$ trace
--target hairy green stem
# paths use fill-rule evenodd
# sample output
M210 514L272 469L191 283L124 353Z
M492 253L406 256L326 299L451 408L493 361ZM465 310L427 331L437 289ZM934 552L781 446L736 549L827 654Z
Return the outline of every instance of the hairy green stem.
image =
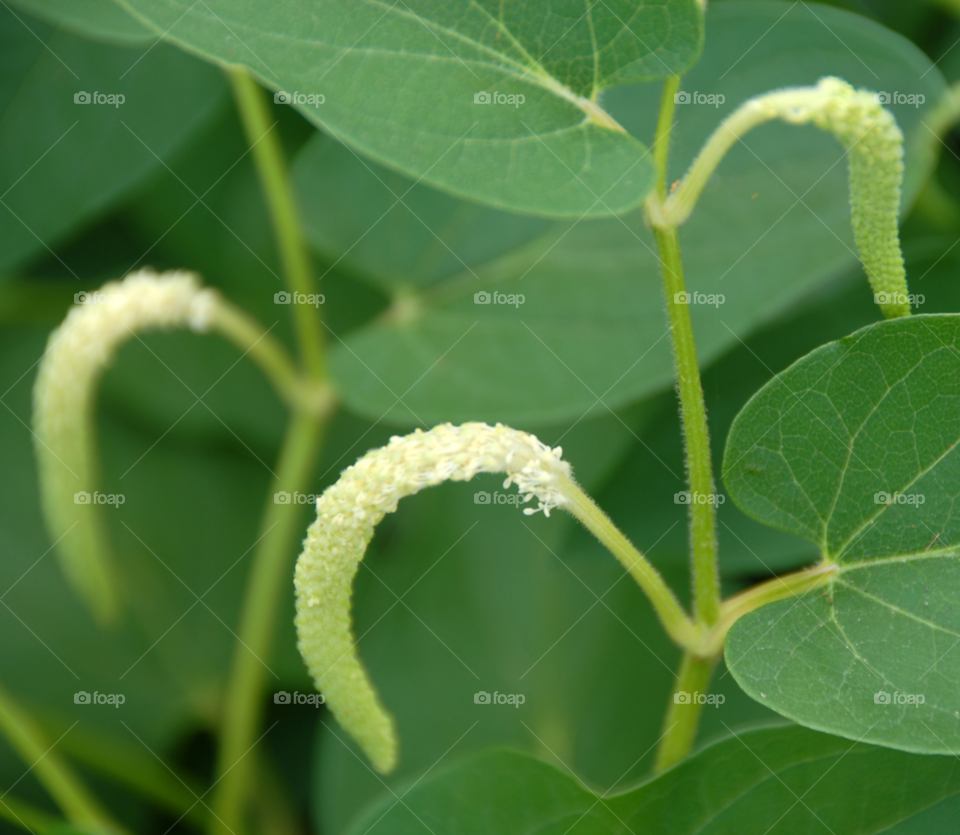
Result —
M255 756L250 749L255 745L262 717L263 691L267 673L266 664L272 646L280 600L285 585L290 583L295 546L302 533L301 507L295 503L279 504L274 501L274 492L305 492L310 480L326 423L326 416L299 413L294 415L284 440L276 477L271 484L259 542L254 553L254 563L248 580L230 677L226 691L218 767L219 781L214 799L209 831L215 835L240 835L245 829L244 814L256 769Z
M686 462L691 499L690 506L690 542L695 614L699 622L709 627L715 623L719 615L720 595L716 517L715 486L705 405L698 364L689 306L677 300L686 292L677 231L672 228L655 228L655 233L661 262L676 365L686 452Z
M703 628L691 620L672 591L655 568L622 533L588 495L570 478L562 477L560 481L562 494L570 500L562 507L578 519L628 570L634 579L647 595L669 636L681 646L689 648L699 644L704 636Z
M716 662L710 659L699 658L689 653L684 653L673 692L673 697L664 720L663 735L658 746L654 772L659 773L682 761L693 747L703 706L697 699L695 694L705 694Z
M670 132L679 78L671 78L664 83L656 136L655 157L659 171L657 192L648 198L645 205L647 219L654 232L660 257L679 389L686 465L691 497L689 534L694 613L698 627L709 632L720 616L720 592L714 480L705 404L688 304L681 303L685 289L681 254L676 228L664 223L661 211L666 195ZM662 738L659 742L655 770L660 771L683 759L692 748L700 713L700 705L673 703L668 709ZM677 691L706 690L714 661L696 657L687 649L678 676Z
M765 581L722 602L719 619L696 652L698 656L709 658L718 656L723 650L725 639L729 630L740 617L761 607L777 601L796 597L827 584L840 573L835 564L822 564L812 568L803 570Z
M72 824L79 828L98 833L120 833L124 830L100 806L81 781L57 754L40 728L3 687L0 687L0 731L26 763Z
M308 383L299 382L292 419L285 436L276 475L271 485L243 605L231 672L226 691L218 761L218 780L210 823L211 835L241 835L245 831L250 792L256 770L256 755L252 752L261 722L267 660L270 656L283 589L290 576L294 550L302 529L298 504L278 504L274 499L275 492L306 492L336 398L327 381L324 344L319 317L311 305L293 304L293 313L302 361L307 369ZM263 91L241 67L228 70L240 116L250 144L274 228L286 278L291 292L308 295L314 291L310 261L280 141L272 126ZM292 387L293 382L285 355L269 348L258 355L262 368L275 375L277 387ZM236 316L228 325L235 337L249 341L257 335L256 326Z
M264 92L244 68L236 67L228 70L237 106L253 155L270 213L285 275L291 293L309 295L316 292L310 264L310 259L303 235L295 198L278 133L274 129ZM293 304L293 311L302 358L311 376L323 380L326 376L324 340L319 319L312 304Z

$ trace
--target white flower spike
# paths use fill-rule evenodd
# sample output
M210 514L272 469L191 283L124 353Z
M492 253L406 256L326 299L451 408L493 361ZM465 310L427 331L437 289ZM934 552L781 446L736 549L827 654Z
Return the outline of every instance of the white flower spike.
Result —
M814 87L788 88L767 93L748 100L723 121L707 141L678 187L660 207L654 206L651 215L654 223L678 226L688 218L707 181L727 151L747 132L758 125L777 118L792 124L812 124L833 134L847 151L852 226L859 254L879 306L887 318L910 315L904 264L898 234L899 213L903 172L903 136L892 114L883 107L877 94L866 90L858 90L836 77L825 77Z
M528 514L560 507L572 513L616 555L649 596L672 636L679 641L694 641L696 630L663 580L573 480L570 465L561 459L562 449L545 446L535 436L498 424L469 423L459 426L445 424L403 437L393 437L387 446L371 451L342 473L340 479L317 500L317 520L310 526L295 572L298 646L315 681L341 725L355 739L380 773L392 772L397 762L397 736L392 717L384 708L358 656L351 618L352 583L376 526L387 513L395 512L400 499L448 480L465 481L480 473L506 472L505 488L515 483L526 501L536 498L538 506L524 510Z
M50 335L34 389L34 433L43 510L65 574L102 624L114 621L118 613L119 602L110 565L108 546L96 504L83 501L82 493L93 494L97 476L93 418L97 383L121 344L143 330L186 327L200 333L209 331L221 298L216 291L202 288L196 276L183 272L156 273L147 268L104 286L96 293L82 295L59 328Z

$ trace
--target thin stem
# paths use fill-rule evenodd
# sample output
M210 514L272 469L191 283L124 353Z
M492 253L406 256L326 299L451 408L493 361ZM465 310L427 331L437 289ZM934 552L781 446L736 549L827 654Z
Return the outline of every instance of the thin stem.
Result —
M46 832L53 829L62 829L67 825L65 821L52 815L29 804L12 797L0 799L0 818L33 834Z
M815 567L771 579L723 601L720 610L720 617L697 651L697 655L708 658L717 656L722 652L726 636L733 624L741 617L762 606L782 600L796 597L827 584L837 576L839 569L835 564L823 564Z
M322 412L328 409L333 394L326 384L305 381L284 346L262 327L258 321L237 306L223 300L216 308L213 324L214 329L245 353L260 367L282 400L293 410L302 409Z
M960 118L960 83L956 83L947 89L933 110L924 121L925 128L931 131L938 139L942 139L946 134ZM955 4L960 10L960 0L955 0Z
M241 615L231 674L227 687L218 768L219 778L210 823L213 835L239 835L245 830L244 811L255 771L255 753L250 750L256 743L262 716L262 698L281 596L285 584L292 586L290 579L294 546L302 534L300 506L292 503L281 504L274 501L274 492L304 492L310 480L327 417L301 413L294 415L284 440L276 477L271 486Z
M70 822L80 828L102 833L119 833L123 831L100 806L81 781L57 754L40 728L4 688L0 687L0 730L21 757L31 768L33 773L55 801Z
M264 92L243 67L227 69L237 106L252 152L270 212L286 279L291 293L307 296L316 292L308 252L302 232L294 194L279 137L269 111ZM294 303L293 308L301 355L312 377L323 380L326 376L324 340L319 320L312 305Z
M715 486L704 396L701 383L689 305L682 303L685 286L677 232L672 228L656 228L654 232L659 249L676 364L690 495L690 540L695 614L699 622L711 627L719 617L720 594L716 517Z
M663 732L658 748L654 772L659 773L682 761L688 754L693 746L703 705L696 699L696 694L706 694L715 661L696 657L689 653L685 653L681 662L671 701L664 721Z
M663 276L679 389L686 464L691 497L690 508L690 546L695 619L701 630L707 631L718 621L720 610L720 588L717 549L715 487L705 405L689 307L683 303L685 288L681 255L676 228L664 223L662 215L666 194L670 131L679 77L664 83L656 137L655 156L659 171L659 190L648 198L645 205L648 223L652 226L657 243ZM665 717L664 732L658 747L655 771L662 771L687 756L695 739L701 708L695 699L681 705L675 697ZM684 653L674 693L706 691L715 660L696 657L688 648Z
M561 493L571 501L564 508L577 518L627 569L649 598L668 634L675 642L684 647L696 647L704 638L703 630L691 620L672 591L657 570L631 543L587 494L571 479L563 477L561 481Z
M666 198L666 185L670 135L672 130L672 123L676 100L675 97L679 89L680 79L679 74L665 79L653 148L654 160L658 170L657 192L662 201Z
M293 400L294 414L285 436L276 475L271 485L238 629L238 638L226 693L218 763L218 781L210 824L212 835L243 835L256 762L255 746L262 717L262 697L284 583L289 581L295 544L301 537L299 505L274 501L275 492L306 492L327 424L335 406L335 398L327 380L324 345L319 317L309 304L293 304L293 310L300 352L308 377L307 383L299 382L300 396ZM288 286L292 293L309 295L314 292L310 261L280 141L273 129L263 91L243 68L228 70L241 118L250 143L275 232ZM285 354L268 348L255 358L289 391L293 384ZM248 341L261 335L254 325L236 316L223 326L236 338Z

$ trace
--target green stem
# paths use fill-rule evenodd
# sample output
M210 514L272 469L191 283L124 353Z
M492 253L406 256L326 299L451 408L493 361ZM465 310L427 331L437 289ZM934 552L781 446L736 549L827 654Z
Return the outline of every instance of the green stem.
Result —
M686 291L677 228L664 223L661 210L665 200L671 126L679 77L665 81L657 128L655 156L659 171L659 189L645 201L647 220L653 229L660 257L677 374L685 448L686 467L691 495L690 512L690 546L695 618L699 627L706 632L717 622L720 612L720 591L716 521L715 485L705 405L689 307L677 300ZM696 733L701 705L672 703L669 707L657 755L656 770L660 771L683 759L691 750ZM689 649L684 653L675 691L705 692L715 661L694 656Z
M301 356L309 381L298 380L299 396L292 398L293 416L285 437L276 474L270 490L241 614L238 638L226 693L218 763L218 780L210 823L211 835L243 835L257 756L251 752L261 723L263 690L284 584L290 581L294 547L303 534L298 504L276 504L274 492L305 492L336 400L328 381L320 319L309 304L293 304L293 311ZM233 68L228 71L241 120L250 143L278 243L286 279L292 293L308 295L314 292L310 261L280 141L274 131L264 93L243 68ZM292 392L294 384L285 354L268 348L255 357L280 387ZM235 339L250 341L260 336L257 326L236 315L228 323L221 323Z
M310 264L310 259L303 235L294 194L279 137L274 126L263 91L243 67L227 69L238 109L253 155L270 213L284 271L291 293L309 295L316 292ZM312 377L323 380L326 376L324 340L319 319L311 305L294 303L293 308L301 355Z
M671 700L664 722L663 733L658 748L654 772L659 773L682 761L688 754L693 746L703 705L698 702L694 694L706 694L715 660L698 658L689 653L684 653Z
M657 192L662 200L666 199L666 189L667 167L669 152L669 146L675 102L675 96L679 89L680 79L679 74L665 79L660 110L657 123L653 150L654 160L658 170Z
M21 708L4 688L0 687L0 730L64 813L68 820L77 827L101 833L119 833L123 831L100 806L81 781L61 758L52 750L52 746L34 720Z
M724 601L721 606L719 619L696 652L698 656L709 658L719 656L723 649L725 638L729 630L740 617L760 607L777 601L796 597L827 584L838 575L840 569L834 564L821 564L816 567L781 576L759 584Z
M241 615L230 678L226 692L218 767L219 781L214 799L209 831L215 835L241 835L245 830L244 813L256 769L255 756L250 750L256 743L262 716L262 699L267 670L264 665L270 655L281 596L286 583L292 592L291 575L293 550L303 531L299 504L275 504L274 492L305 492L310 480L327 417L295 412L284 440L276 477L271 485L259 543L256 548Z
M685 443L686 463L691 497L690 510L690 540L695 614L699 622L709 627L715 623L719 616L720 592L716 519L715 486L705 404L701 383L689 305L677 302L678 295L686 292L677 232L674 228L654 228L660 255L676 365Z
M325 383L304 380L284 346L247 313L223 299L216 309L213 325L214 329L244 352L259 366L284 402L293 410L301 409L317 413L329 410L333 394Z
M34 835L56 828L61 828L66 825L65 821L22 801L9 797L0 800L0 817L14 825L20 827Z
M587 494L571 479L563 477L561 481L561 492L571 503L562 506L578 519L627 569L649 598L668 634L675 642L686 648L692 648L700 644L704 638L703 629L691 620L672 591L655 568L631 543Z

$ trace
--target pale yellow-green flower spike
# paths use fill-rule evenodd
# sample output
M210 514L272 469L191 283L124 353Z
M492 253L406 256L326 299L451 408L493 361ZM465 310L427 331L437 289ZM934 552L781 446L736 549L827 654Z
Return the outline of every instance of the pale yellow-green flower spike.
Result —
M850 200L853 230L859 254L878 304L887 318L910 315L904 263L897 233L903 174L903 136L892 114L882 106L877 94L864 90L857 90L839 78L826 77L814 87L785 89L765 94L749 100L723 121L707 142L678 187L657 211L657 207L650 213L654 223L678 226L688 218L705 184L728 149L753 127L776 118L795 124L812 124L833 134L848 152Z
M351 616L351 585L377 524L406 496L448 480L465 481L480 473L505 472L505 488L515 483L526 501L537 498L538 506L524 510L528 514L560 507L574 515L617 557L648 596L671 637L683 646L695 646L703 637L652 565L638 552L573 480L570 465L561 459L561 448L550 449L534 436L499 424L468 423L461 426L446 424L391 440L387 446L371 451L342 473L340 478L317 501L317 519L310 527L295 571L298 646L317 685L340 724L355 739L377 769L386 774L396 766L398 744L394 720L385 709L357 655Z
M298 646L317 685L333 713L382 774L393 770L397 762L398 739L392 718L383 707L356 652L351 617L351 592L353 579L376 527L386 513L395 512L399 499L448 480L465 481L482 472L506 472L505 487L515 482L526 499L536 497L545 513L567 501L561 492L560 477L570 477L570 465L560 459L561 450L549 448L533 436L501 425L470 423L459 426L444 424L429 431L393 438L387 446L371 451L342 473L341 478L324 492L317 502L318 517L309 529L295 571Z
M79 294L78 303L49 338L34 389L34 431L42 506L64 573L101 624L114 622L119 612L119 601L108 544L98 506L94 500L97 477L94 425L95 394L100 376L113 358L118 347L139 332L150 329L184 327L200 332L208 331L220 298L214 290L202 289L195 276L181 272L156 273L146 269L107 284L97 292Z

